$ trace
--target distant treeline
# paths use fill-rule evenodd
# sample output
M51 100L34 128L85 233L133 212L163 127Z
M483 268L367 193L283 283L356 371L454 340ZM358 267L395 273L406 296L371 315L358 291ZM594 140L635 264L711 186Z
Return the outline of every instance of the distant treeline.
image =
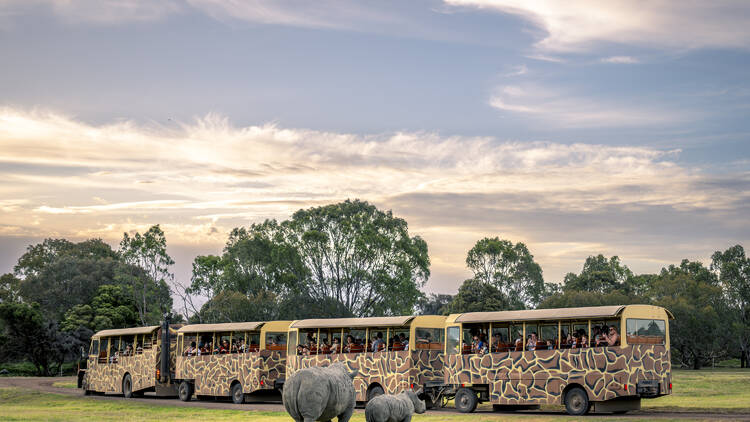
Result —
M425 294L422 290L431 270L427 244L420 236L410 236L406 221L363 201L356 200L296 211L288 221L271 220L232 230L221 255L196 256L190 282L177 282L169 268L174 262L166 251L166 237L157 224L144 233L125 234L117 250L97 238L78 243L53 238L28 248L11 273L0 277L0 349L5 350L0 359L29 360L43 375L56 371L65 360L73 359L96 330L156 324L166 315L173 321L216 322L412 314L445 314L458 312L641 303L660 305L675 313L671 334L674 363L697 368L711 360L738 356L745 367L750 349L750 262L740 244L714 253L709 266L686 260L662 269L659 274L635 274L616 257L589 256L579 274L568 273L561 283L545 283L540 267L525 245L496 237L479 239L467 255L465 263L474 276L463 282L456 295Z

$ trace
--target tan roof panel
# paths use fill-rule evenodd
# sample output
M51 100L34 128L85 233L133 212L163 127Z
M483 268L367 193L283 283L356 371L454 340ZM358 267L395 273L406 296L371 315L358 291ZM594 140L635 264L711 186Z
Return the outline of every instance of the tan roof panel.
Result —
M253 331L259 329L265 322L238 322L236 323L199 324L193 324L184 326L177 331L180 333L218 332L241 331Z
M147 326L145 327L137 327L118 329L113 329L103 330L98 332L93 335L93 337L104 337L115 336L134 335L147 334L151 333L159 328L159 326Z
M526 310L485 312L479 312L463 313L456 318L456 322L467 323L497 321L514 321L564 319L580 319L614 317L618 315L626 306L617 305L615 306L581 307L577 308L565 308Z
M352 327L373 327L396 326L402 326L409 322L415 316L393 316L390 317L347 318L315 319L300 320L291 324L289 328L329 328Z

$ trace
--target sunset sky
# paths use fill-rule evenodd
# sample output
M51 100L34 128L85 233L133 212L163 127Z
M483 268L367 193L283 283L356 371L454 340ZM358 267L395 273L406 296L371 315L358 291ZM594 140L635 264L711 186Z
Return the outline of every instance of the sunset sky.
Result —
M269 218L286 219L296 210L359 197L408 220L411 233L427 239L432 265L426 291L453 293L467 276L464 260L474 241L489 235L525 242L543 269L546 282L560 282L566 272L579 272L587 255L617 255L636 272L655 272L684 258L707 261L712 252L739 243L750 248L750 7L749 1L653 1L637 3L621 1L419 0L369 1L303 0L0 0L0 272L8 272L27 246L50 236L79 240L99 236L115 246L124 233L159 223L166 233L178 280L187 281L194 256L220 252L230 229Z

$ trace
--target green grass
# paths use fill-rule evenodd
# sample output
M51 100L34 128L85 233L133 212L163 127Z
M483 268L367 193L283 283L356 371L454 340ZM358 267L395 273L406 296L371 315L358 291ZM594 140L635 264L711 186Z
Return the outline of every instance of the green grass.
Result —
M673 370L673 394L656 399L648 400L642 400L642 408L651 410L678 411L699 411L707 409L724 412L750 412L750 369L704 369L699 371L689 370Z
M5 369L9 372L6 376L36 376L37 372L36 368L31 362L7 362L3 363L0 363L0 370ZM75 375L77 368L77 362L67 362L62 365L63 375Z
M251 420L261 422L273 422L290 421L289 417L283 412L266 412L239 410L218 410L188 407L179 407L154 403L138 403L119 400L100 400L85 397L43 393L11 388L0 389L0 420L19 421L58 421L81 420L92 421L157 420L161 422L195 420L228 421ZM644 410L657 411L698 412L739 412L750 413L750 370L738 370L719 369L715 370L688 371L680 370L674 372L674 395L642 401ZM508 413L463 415L429 411L426 415L415 415L414 422L434 422L443 421L452 422L469 421L473 422L526 421L569 421L573 419L560 415L548 415L531 413L516 415ZM623 419L608 416L586 417L588 421L604 420L615 421ZM351 422L364 422L364 416L360 410L353 418ZM66 386L72 382L57 382L54 386ZM557 410L561 407L545 407L545 410ZM641 420L650 420L645 414ZM248 404L246 409L252 409L252 404Z

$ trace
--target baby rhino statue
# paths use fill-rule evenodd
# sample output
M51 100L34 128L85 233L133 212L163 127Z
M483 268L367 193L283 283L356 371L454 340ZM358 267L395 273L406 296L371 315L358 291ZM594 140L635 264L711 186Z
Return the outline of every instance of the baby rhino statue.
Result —
M412 390L408 390L398 395L381 395L374 398L369 401L366 406L365 413L366 422L410 422L413 413L423 414L426 409L425 401L419 399L416 393Z
M283 403L287 411L296 422L309 422L318 421L329 422L336 416L339 422L348 422L352 415L355 404L355 392L353 384L353 379L359 371L350 373L345 365L340 362L327 367L314 367L303 369L295 373L285 382L282 395Z

